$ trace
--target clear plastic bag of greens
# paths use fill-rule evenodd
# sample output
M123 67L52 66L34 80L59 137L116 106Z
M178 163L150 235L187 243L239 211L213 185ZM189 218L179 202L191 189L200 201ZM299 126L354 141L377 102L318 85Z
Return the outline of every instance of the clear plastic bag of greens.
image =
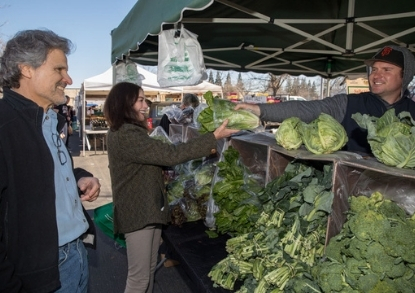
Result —
M168 135L161 126L157 126L150 134L149 136L155 139L161 140L162 141L166 143L172 144L172 142Z

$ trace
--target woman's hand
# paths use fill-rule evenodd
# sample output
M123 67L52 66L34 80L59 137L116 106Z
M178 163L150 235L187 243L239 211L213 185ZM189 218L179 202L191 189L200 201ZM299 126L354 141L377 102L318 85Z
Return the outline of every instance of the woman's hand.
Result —
M217 128L213 133L215 137L217 140L223 138L228 137L235 133L239 132L241 130L234 129L230 129L226 128L226 127L228 123L228 119L226 119L222 124L222 125Z
M244 103L239 103L241 104L237 104L235 108L233 109L238 110L242 109L250 111L254 114L259 117L260 115L260 109L258 105L254 104Z

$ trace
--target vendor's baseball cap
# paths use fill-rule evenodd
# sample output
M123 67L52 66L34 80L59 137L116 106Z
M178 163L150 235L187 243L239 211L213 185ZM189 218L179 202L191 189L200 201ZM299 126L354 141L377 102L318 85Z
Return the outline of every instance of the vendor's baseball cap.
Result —
M366 65L371 66L372 66L374 62L378 61L390 63L400 67L403 69L404 67L404 57L402 52L394 49L392 47L386 46L375 55L374 55L372 59L369 59L364 61Z

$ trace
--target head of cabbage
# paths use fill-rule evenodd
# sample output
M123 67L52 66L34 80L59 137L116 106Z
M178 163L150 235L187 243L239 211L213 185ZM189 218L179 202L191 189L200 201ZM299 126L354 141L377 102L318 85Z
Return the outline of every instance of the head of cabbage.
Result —
M309 123L302 122L300 127L299 127L302 139L304 144L309 151L315 154L329 154L341 149L347 142L348 140L347 134L343 126L329 114L321 113L318 118Z
M415 123L409 112L402 112L397 116L393 107L384 113L381 117L374 117L366 114L356 113L351 116L357 123L361 127L368 130L368 134L367 138L372 151L377 160L387 165L402 168L415 168Z
M295 150L299 148L302 144L302 140L301 135L298 128L301 124L301 120L297 117L292 117L284 120L279 126L275 135L276 140L277 144L288 150Z

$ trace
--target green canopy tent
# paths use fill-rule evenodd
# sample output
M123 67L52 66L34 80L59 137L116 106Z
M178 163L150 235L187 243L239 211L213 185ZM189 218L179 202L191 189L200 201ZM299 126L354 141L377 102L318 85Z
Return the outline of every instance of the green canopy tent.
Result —
M290 0L286 1L270 0L139 0L116 29L112 30L112 53L111 60L113 64L125 59L129 59L144 65L157 65L158 58L158 35L161 30L175 28L175 24L182 23L184 27L197 35L202 48L206 67L219 70L250 71L264 73L300 75L314 76L319 75L325 78L344 76L362 75L366 70L362 60L369 58L381 47L386 44L397 44L415 51L415 1L403 0L388 1L382 0Z

